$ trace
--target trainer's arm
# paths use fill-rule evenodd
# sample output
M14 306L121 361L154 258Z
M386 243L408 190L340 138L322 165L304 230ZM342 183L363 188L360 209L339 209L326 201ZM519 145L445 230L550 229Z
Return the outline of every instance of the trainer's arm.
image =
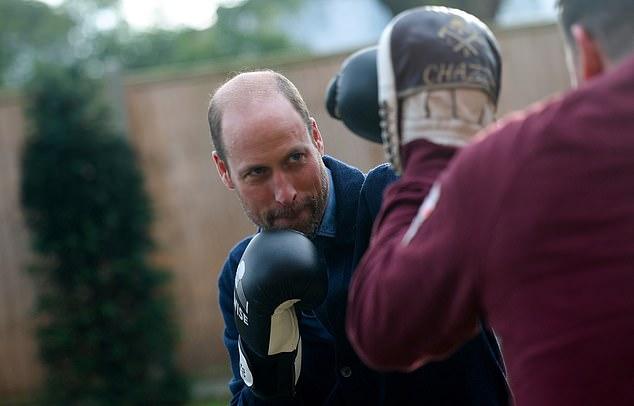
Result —
M377 369L413 370L430 360L441 358L475 333L478 326L474 273L465 267L465 258L469 256L469 239L474 237L472 231L463 223L468 214L461 211L465 199L450 169L443 178L439 198L431 216L425 220L416 232L412 228L410 242L403 242L404 237L414 222L422 202L455 153L453 148L439 146L420 139L405 146L403 152L406 164L403 176L389 188L384 198L383 206L375 224L371 244L355 273L351 284L347 314L347 331L351 342L361 358L369 365Z

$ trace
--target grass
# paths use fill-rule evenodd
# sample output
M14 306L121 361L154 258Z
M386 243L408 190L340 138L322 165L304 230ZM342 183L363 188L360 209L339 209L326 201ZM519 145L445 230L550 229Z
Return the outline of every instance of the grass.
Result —
M32 399L19 399L14 398L12 399L0 399L0 406L43 406L42 403ZM229 399L209 398L211 399L200 399L194 400L188 403L187 406L225 406L229 404Z
M222 400L220 399L199 399L191 402L186 405L189 406L225 406L229 404L229 399Z
M230 395L227 384L230 378L230 371L227 365L212 366L202 374L198 376L190 377L191 381L191 401L186 404L186 406L213 406L228 405L230 401ZM0 395L0 406L46 406L43 402L38 401L39 393L33 392L9 397Z
M228 404L230 400L209 399L211 400L197 400L189 403L188 406L224 406Z

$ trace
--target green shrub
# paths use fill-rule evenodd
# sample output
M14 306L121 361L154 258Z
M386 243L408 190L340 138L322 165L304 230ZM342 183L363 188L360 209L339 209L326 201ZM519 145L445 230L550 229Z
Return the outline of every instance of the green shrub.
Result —
M113 130L107 108L101 100L97 83L89 79L79 67L62 69L49 67L41 70L26 91L30 129L23 153L22 201L34 248L41 258L33 271L39 288L37 312L41 321L38 336L41 357L47 370L46 404L73 405L136 405L181 404L188 400L187 382L174 366L175 329L170 320L169 303L163 290L168 274L149 265L145 259L152 246L149 230L151 225L151 209L134 153L124 137Z

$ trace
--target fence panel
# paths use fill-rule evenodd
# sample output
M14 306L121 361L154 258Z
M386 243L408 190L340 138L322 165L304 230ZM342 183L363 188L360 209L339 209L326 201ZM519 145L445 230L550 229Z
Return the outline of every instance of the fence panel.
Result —
M41 370L37 356L37 348L34 335L35 321L33 315L34 290L32 280L25 270L32 258L27 232L22 213L19 208L20 168L20 150L23 144L25 130L21 104L19 98L11 97L0 101L0 361L0 397L4 395L15 395L29 390L41 377Z

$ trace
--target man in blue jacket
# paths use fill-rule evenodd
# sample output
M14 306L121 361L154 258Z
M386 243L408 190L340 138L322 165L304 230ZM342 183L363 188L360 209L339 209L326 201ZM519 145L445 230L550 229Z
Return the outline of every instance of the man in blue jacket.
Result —
M345 303L345 286L338 281L339 275L352 268L352 254L354 247L354 228L358 195L365 176L362 172L330 157L325 157L323 141L315 120L309 116L306 105L294 85L280 74L269 71L243 73L233 78L216 91L210 103L209 114L210 129L215 148L213 159L223 183L230 189L235 190L247 215L260 229L291 228L310 236L327 263L329 274L328 300L314 313L301 313L299 318L300 332L303 343L303 361L295 399L287 399L292 403L324 404L336 385L337 374L350 375L344 364L338 372L334 338L324 323L335 317L342 320L341 309L335 305ZM230 387L235 404L262 403L245 384L239 373L238 333L234 320L234 283L237 266L251 237L247 237L232 249L220 275L219 282L220 305L225 321L224 341L229 353L234 374Z
M326 265L328 276L327 298L315 311L296 311L302 344L301 367L293 397L270 399L257 398L241 368L238 331L234 317L234 290L237 270L243 253L253 236L245 238L230 251L219 278L219 300L225 323L224 340L230 357L233 375L229 386L233 396L232 404L394 404L400 396L389 396L385 378L363 366L349 345L344 330L344 321L348 284L353 270L357 222L371 222L371 218L358 220L358 201L365 178L362 172L324 154L323 140L317 126L295 86L282 75L271 71L243 73L231 79L217 90L211 100L208 115L211 133L215 148L213 160L224 184L236 193L248 217L261 229L294 229L310 237ZM397 378L402 384L399 395L406 389L415 395L408 398L415 402L429 401L433 404L456 404L455 399L469 399L468 404L495 405L506 404L500 398L502 378L492 353L478 349L468 352L471 358L443 364L439 369L412 378ZM371 206L379 206L383 189L392 178L383 176L366 182L364 201L377 199ZM473 383L456 388L451 382ZM430 385L422 387L420 378L425 378ZM475 377L466 377L475 370Z

